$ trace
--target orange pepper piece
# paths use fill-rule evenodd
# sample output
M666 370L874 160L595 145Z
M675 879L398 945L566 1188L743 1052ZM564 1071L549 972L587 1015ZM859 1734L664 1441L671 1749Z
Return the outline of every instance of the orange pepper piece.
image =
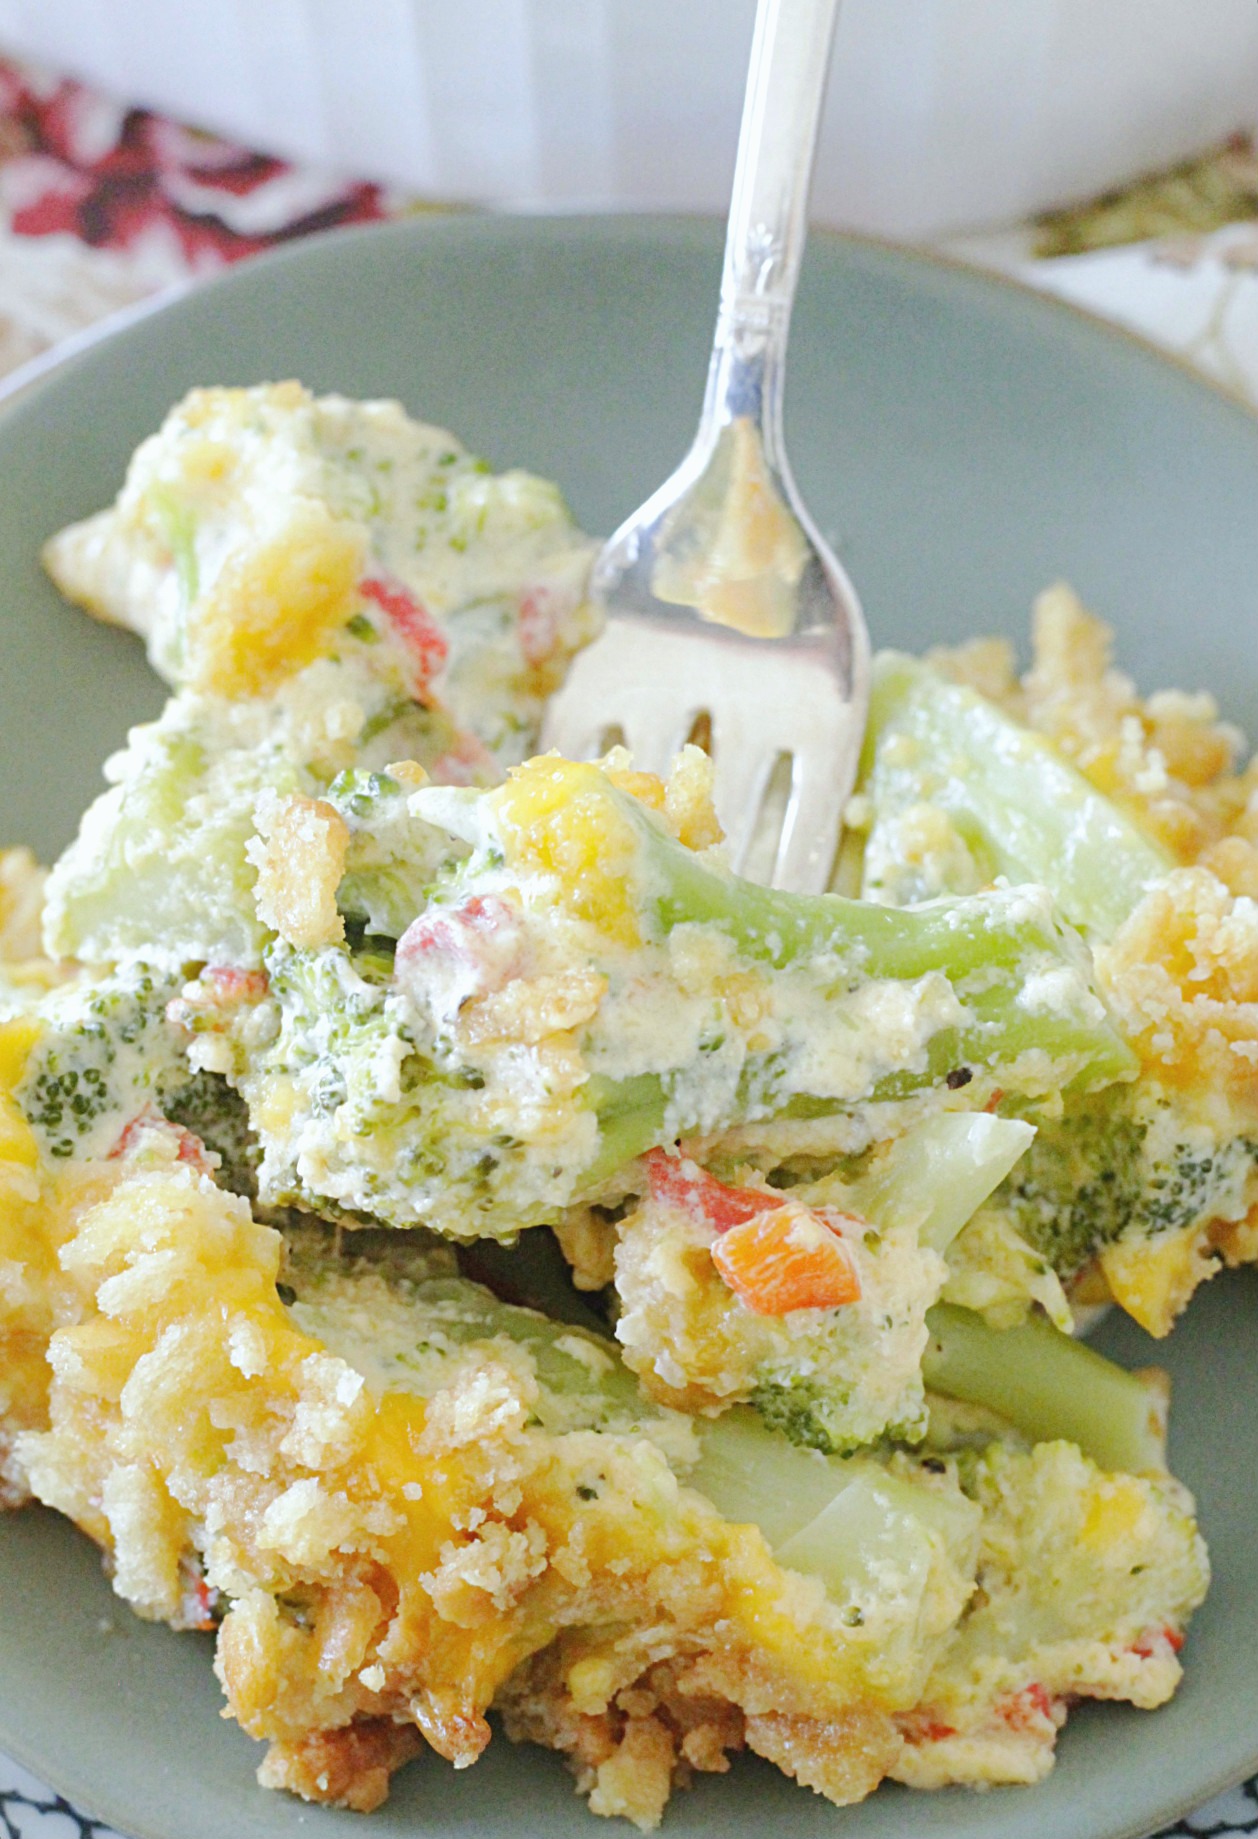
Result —
M849 1249L835 1229L816 1213L789 1201L729 1228L712 1244L711 1257L724 1281L748 1308L761 1315L779 1315L803 1308L832 1308L858 1300L862 1289Z

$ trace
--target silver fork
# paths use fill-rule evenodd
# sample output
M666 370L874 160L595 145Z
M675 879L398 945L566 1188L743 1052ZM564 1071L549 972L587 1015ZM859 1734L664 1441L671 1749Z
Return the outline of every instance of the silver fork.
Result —
M817 892L827 885L859 756L868 705L868 636L857 598L844 571L814 526L795 486L783 444L782 399L790 315L807 229L807 199L838 0L759 0L730 210L720 302L704 404L695 441L683 463L607 543L593 567L593 594L606 611L605 631L576 660L546 714L542 743L572 758L592 758L622 739L642 769L663 773L683 742L707 731L715 772L715 798L733 868L745 870L754 847L769 859L768 881L785 888ZM771 785L779 797L779 829L763 849Z

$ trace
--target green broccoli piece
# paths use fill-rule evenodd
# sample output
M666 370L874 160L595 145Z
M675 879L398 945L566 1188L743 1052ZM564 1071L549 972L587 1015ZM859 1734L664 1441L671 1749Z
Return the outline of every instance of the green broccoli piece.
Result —
M498 1299L490 1290L457 1274L448 1249L417 1234L357 1234L344 1254L325 1230L309 1227L286 1233L285 1297L297 1325L365 1374L376 1390L434 1395L469 1354L492 1360L506 1342L529 1357L537 1380L536 1421L553 1437L578 1432L651 1439L681 1478L732 1522L758 1525L783 1563L821 1579L833 1597L851 1611L853 1627L887 1616L886 1565L894 1558L899 1587L886 1634L896 1653L881 1653L878 1665L921 1666L918 1614L943 1577L960 1585L956 1608L964 1601L977 1547L979 1515L952 1478L899 1470L869 1456L842 1463L792 1445L744 1408L713 1421L692 1420L649 1403L605 1335Z
M800 1447L816 1449L830 1455L847 1456L874 1439L853 1431L860 1391L858 1375L844 1379L828 1371L805 1374L767 1362L762 1365L749 1401L768 1427ZM919 1442L924 1433L926 1421L923 1401L922 1409L900 1423L886 1423L879 1433L892 1442Z
M1069 1105L1061 1119L1043 1123L1026 1155L994 1197L1020 1233L1064 1279L1078 1272L1105 1246L1124 1236L1154 1237L1218 1217L1237 1219L1246 1212L1258 1153L1258 1140L1242 1134L1222 1137L1207 1123L1192 1123L1177 1105L1137 1087L1123 1086L1090 1099L1087 1107Z
M193 1133L220 1162L212 1177L219 1186L253 1201L257 1193L257 1165L262 1153L249 1123L248 1111L243 1099L220 1074L201 1071L162 1093L162 1112L169 1121Z
M256 1193L256 1167L260 1154L243 1099L220 1074L191 1070L186 1058L184 1034L166 1020L166 1006L178 992L183 979L141 963L129 963L102 979L82 980L52 993L36 1010L42 1025L17 1090L17 1100L47 1155L56 1161L109 1155L130 1123L142 1116L164 1118L194 1134L220 1162L213 1178L223 1187L252 1199Z
M43 1027L33 1047L15 1095L45 1154L55 1160L106 1155L126 1125L147 1108L160 1113L171 1094L189 1078L179 1034L165 1019L166 1004L177 991L179 980L144 963L131 963L99 981L81 980L56 990L36 1008Z
M351 944L303 954L276 942L266 952L277 1013L271 1036L241 1035L237 1081L258 1120L278 1079L287 1094L282 1128L261 1127L263 1202L364 1213L392 1225L426 1224L453 1237L509 1236L587 1198L650 1146L761 1120L844 1112L858 1119L902 1101L979 1110L997 1087L1032 1100L1074 1085L1087 1090L1133 1072L1135 1063L1092 987L1087 950L1037 890L1000 891L908 912L827 896L790 896L740 881L673 840L598 769L545 759L521 770L520 780L564 774L522 848L494 794L430 787L411 795L407 808L474 848L467 860L448 858L429 890L428 931L377 975ZM458 1019L487 957L507 938L529 959L562 963L564 977L605 991L574 1033L583 1076L566 1086L553 1080L529 1036L466 1038ZM584 829L579 847L626 862L611 884L622 933L610 936L566 911L563 876L536 873L527 854L566 822ZM671 953L678 937L709 943L717 966L710 991L683 984ZM741 1022L720 988L721 963L763 989L769 1024ZM661 1026L643 1028L642 990L654 990Z
M337 893L337 904L348 925L364 935L397 941L426 904L427 891L440 870L463 853L445 834L410 813L408 790L387 772L352 769L341 772L328 787L326 797L346 822L350 835L345 871Z
M884 653L875 661L869 719L859 785L874 815L864 851L863 890L867 897L900 906L989 884L999 875L1016 884L1034 883L1048 888L1064 917L1087 934L1110 938L1150 885L1175 866L1167 853L1055 752L1049 743L970 689L947 682L918 661L897 653ZM905 826L916 821L925 806L947 823L930 851L905 848Z
M1165 1404L1154 1388L1040 1317L1032 1315L1023 1324L1004 1330L993 1330L977 1313L949 1304L937 1304L927 1315L930 1338L923 1361L923 1377L929 1390L997 1413L1032 1442L1061 1440L1075 1444L1103 1468L1139 1473L1165 1469Z
M171 971L188 962L255 964L265 935L253 908L254 871L244 852L254 829L254 804L266 784L297 790L296 776L263 741L256 712L184 696L172 698L158 722L131 730L126 748L108 764L114 783L85 813L78 837L50 872L44 930L51 953L103 966L134 955Z

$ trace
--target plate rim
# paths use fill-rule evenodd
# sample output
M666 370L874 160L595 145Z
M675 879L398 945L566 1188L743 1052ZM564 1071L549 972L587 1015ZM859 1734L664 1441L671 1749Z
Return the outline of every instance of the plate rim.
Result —
M189 297L232 285L239 273L283 265L310 248L349 240L382 241L450 235L456 229L490 237L507 225L531 227L578 226L586 233L609 226L665 231L676 228L701 234L721 227L724 220L712 212L641 212L630 208L602 211L518 208L490 212L453 206L421 213L321 229L226 264L207 275L178 280L137 301L118 308L0 378L0 421L15 407L33 400L44 386L116 338L124 337L138 326L179 308ZM1180 353L1158 343L1151 336L1067 297L1041 290L1020 275L953 251L816 222L809 227L808 243L870 250L913 265L938 270L1004 290L1052 316L1069 318L1169 369L1234 410L1249 424L1258 423L1258 402L1222 378L1206 373Z

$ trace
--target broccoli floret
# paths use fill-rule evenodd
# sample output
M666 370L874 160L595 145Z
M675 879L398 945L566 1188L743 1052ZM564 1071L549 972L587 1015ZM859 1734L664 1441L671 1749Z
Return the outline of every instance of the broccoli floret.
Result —
M35 1042L17 1096L47 1155L56 1160L106 1155L116 1147L126 1126L142 1115L162 1117L194 1134L219 1161L214 1180L231 1191L254 1198L259 1151L244 1102L220 1074L192 1071L185 1056L185 1035L166 1020L166 1006L181 988L183 979L143 964L128 964L102 980L80 982L52 994L37 1011L44 1028Z
M165 1007L178 988L178 979L142 963L132 963L97 981L81 981L54 992L37 1010L43 1027L33 1047L16 1098L47 1155L55 1160L108 1154L126 1124L148 1107L158 1113L189 1076L178 1033L165 1019Z
M924 1434L927 1418L924 1398L920 1414L901 1423L881 1425L865 1436L853 1427L852 1398L856 1383L830 1375L806 1375L766 1365L762 1368L750 1401L769 1428L784 1435L794 1444L833 1455L847 1455L881 1436L892 1442L918 1443Z
M1208 1125L1191 1123L1174 1104L1129 1086L1090 1099L1087 1108L1070 1106L1061 1120L1045 1124L995 1199L1010 1213L1019 1233L1065 1278L1075 1274L1105 1246L1125 1236L1154 1237L1218 1217L1238 1218L1245 1210L1246 1188L1258 1160L1258 1141L1244 1134L1221 1138Z
M243 1022L252 1038L236 1042L245 1067L235 1078L257 1125L263 1152L257 1173L264 1206L292 1206L352 1224L377 1223L410 1226L425 1220L459 1238L479 1237L485 1215L497 1213L496 1183L504 1163L520 1170L512 1194L518 1217L528 1206L521 1146L499 1130L485 1131L476 1102L484 1082L473 1068L444 1065L415 1029L392 981L394 962L386 940L373 939L363 948L338 947L307 953L277 941L266 951L272 1031L258 1047L256 1022ZM290 1095L290 1114L282 1131L269 1122L266 1100L277 1077Z
M847 1447L845 1415L852 1387L835 1382L823 1384L815 1378L795 1374L765 1372L754 1388L750 1401L768 1426L799 1445L836 1453Z
M409 799L411 790L387 772L354 769L341 772L330 784L326 796L342 816L350 832L345 872L337 893L337 905L351 928L356 925L368 934L397 941L424 906L428 889L440 870L459 858L465 851L447 836L411 813Z
M162 1108L168 1120L193 1133L220 1162L213 1178L219 1186L253 1201L257 1196L257 1167L261 1153L256 1136L250 1128L247 1105L221 1074L199 1071L165 1095Z

